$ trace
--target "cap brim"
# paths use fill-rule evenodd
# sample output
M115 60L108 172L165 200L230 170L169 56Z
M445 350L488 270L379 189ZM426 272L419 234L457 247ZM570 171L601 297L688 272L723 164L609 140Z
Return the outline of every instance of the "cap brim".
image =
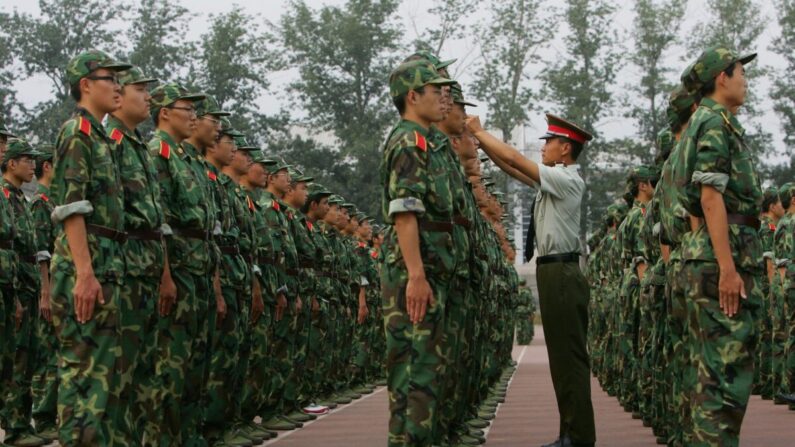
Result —
M142 79L131 82L124 84L125 85L146 84L152 83L159 82L159 79L153 78L146 78Z
M4 129L0 129L0 135L3 135L7 137L8 138L19 138L18 136Z
M467 101L454 101L454 103L464 105L470 107L479 107L475 104L471 103Z
M437 70L446 68L447 67L451 65L457 61L457 59L450 59L452 60L442 61L438 64L435 66Z
M220 117L225 117L230 116L233 114L231 112L221 111L211 111L213 112L208 112L204 115L210 115Z
M738 58L738 60L742 65L746 65L748 63L752 61L757 57L757 53L751 53Z
M439 77L434 79L427 82L426 85L439 85L443 86L450 85L454 84L456 81L447 78L441 77Z
M124 63L116 62L112 62L114 63L104 64L97 67L99 69L106 69L114 71L125 71L133 68L133 65Z
M206 99L206 95L198 94L189 94L191 95L187 95L181 96L176 98L175 101L180 100L184 100L193 102L200 101Z
M302 183L300 182L309 183L313 181L314 181L314 177L305 176L301 176L296 179L296 182Z
M237 150L248 151L252 151L261 150L261 148L254 146L241 146L237 147Z

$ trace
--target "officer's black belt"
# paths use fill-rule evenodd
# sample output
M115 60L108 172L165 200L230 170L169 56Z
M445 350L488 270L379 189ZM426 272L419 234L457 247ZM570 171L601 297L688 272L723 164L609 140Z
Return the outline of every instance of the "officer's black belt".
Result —
M13 250L14 246L13 241L7 240L0 240L0 249L9 250Z
M421 219L419 221L419 229L423 231L430 232L443 232L452 233L454 225L453 222L445 221L433 221Z
M746 226L750 227L758 231L761 225L761 224L759 219L753 216L749 216L737 214L727 214L727 223L732 224Z
M554 263L578 263L580 259L580 253L564 253L562 254L555 254L543 256L538 257L536 262L539 265Z
M19 256L19 261L30 264L36 264L36 256L34 255L29 255L27 256Z
M232 256L240 254L240 251L238 246L234 245L221 245L223 246L219 246L219 249L222 254L228 255L232 255Z
M162 236L162 232L155 230L145 230L127 229L127 239L130 240L155 241L161 240Z
M207 231L198 229L184 228L172 227L172 231L173 235L180 236L187 238L205 240L209 240L209 234Z
M87 233L107 239L115 241L120 243L124 243L127 238L127 233L120 231L115 230L111 228L93 224L86 224L86 229Z
M471 221L465 217L461 215L457 215L453 217L453 222L457 225L465 227L466 229L470 229L471 227Z

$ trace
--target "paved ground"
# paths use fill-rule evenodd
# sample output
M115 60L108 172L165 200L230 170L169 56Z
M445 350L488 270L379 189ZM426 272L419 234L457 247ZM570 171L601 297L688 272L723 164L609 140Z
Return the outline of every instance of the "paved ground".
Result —
M530 346L515 346L513 355L519 362L519 367L511 382L506 403L500 406L497 417L487 433L487 447L537 446L556 439L558 429L558 416L548 367L547 354L542 331L537 329L537 337ZM379 388L374 393L335 410L330 414L308 424L301 430L282 433L280 437L263 445L277 447L309 447L313 446L332 447L375 447L385 445L385 434L387 430L387 395L384 388ZM615 399L608 396L592 381L592 396L596 417L598 445L613 447L643 447L656 445L650 429L644 428L640 421L634 420L620 407ZM774 406L771 402L752 397L744 425L741 445L745 447L790 447L795 445L795 411L790 411L784 406Z

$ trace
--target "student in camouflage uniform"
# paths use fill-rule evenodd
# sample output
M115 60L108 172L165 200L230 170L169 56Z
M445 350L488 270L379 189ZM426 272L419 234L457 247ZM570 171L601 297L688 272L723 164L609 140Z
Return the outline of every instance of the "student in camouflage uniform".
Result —
M453 199L446 170L448 154L433 146L429 132L430 125L443 119L442 86L452 84L450 80L440 77L434 66L420 60L403 64L393 71L389 78L390 95L402 118L388 136L381 165L382 199L382 216L388 226L383 249L387 253L381 277L387 344L387 366L390 413L388 446L428 446L437 442L438 401L443 385L444 358L438 354L442 346L445 306L455 259L452 242Z
M117 62L101 51L91 50L79 54L69 61L66 72L72 95L77 103L76 113L60 128L54 160L55 172L52 184L52 198L56 205L51 218L57 224L55 248L51 262L51 296L52 316L59 343L59 384L58 395L59 441L64 446L89 445L109 445L117 440L124 440L124 434L118 430L118 412L122 406L113 390L118 382L116 377L119 343L120 296L124 266L122 245L125 239L123 190L113 145L100 122L103 116L116 110L122 101L116 71L130 69L130 65Z
M209 330L210 324L214 324L214 305L209 302L214 295L209 272L216 272L217 248L210 238L217 227L212 201L206 179L206 169L198 169L203 163L194 149L186 149L181 143L201 128L196 119L195 102L204 99L204 95L192 94L178 84L166 83L151 90L150 112L157 127L148 145L156 169L162 207L168 229L166 236L166 262L163 275L169 275L176 286L176 299L170 299L162 289L159 302L158 345L156 361L159 417L157 431L146 433L147 441L162 445L202 445L201 430L202 409L201 400L209 366L207 359ZM210 123L205 142L212 142L217 134L216 123Z
M24 311L17 318L14 340L15 350L11 383L8 393L4 398L6 402L4 417L6 421L7 430L5 442L16 445L38 444L43 440L34 435L30 422L32 406L31 384L38 353L38 335L36 329L36 321L39 315L39 290L43 272L37 260L38 245L36 239L35 224L26 199L21 187L23 183L33 181L36 152L26 140L14 139L9 142L0 166L3 175L2 184L2 193L9 202L14 214L14 249L17 254L18 264L18 286L15 294ZM41 265L46 266L46 260L42 259Z
M760 350L756 361L755 378L755 393L761 395L763 399L769 400L773 398L773 373L774 329L780 320L779 303L775 300L780 282L775 280L776 274L774 251L774 236L778 222L785 214L777 188L771 187L765 190L762 206L761 224L759 234L762 242L767 274L763 317L760 321Z
M519 284L522 286L519 290L519 306L517 309L518 326L516 338L519 345L530 345L534 336L534 323L535 305L534 298L531 291L526 285L526 281L522 279Z
M774 235L774 251L776 270L773 280L778 282L777 293L773 300L776 305L776 323L773 331L774 351L774 382L774 402L778 404L793 403L785 397L795 391L795 344L795 340L792 336L795 325L795 291L795 274L795 266L793 262L795 258L795 183L786 183L780 188L779 193L783 204L787 204L786 215L780 219Z
M162 237L163 214L153 161L141 134L136 127L149 119L149 87L156 79L146 77L138 67L119 73L122 90L121 106L108 117L106 132L113 141L115 152L118 156L121 181L124 193L126 243L122 246L126 267L120 297L120 323L121 345L119 377L120 383L120 425L131 445L138 445L143 439L143 426L155 424L159 416L155 399L155 359L158 291L174 290L173 282L160 284L164 266L164 248ZM171 281L169 276L164 276L164 280Z
M53 162L54 148L53 144L45 144L37 148L35 173L37 182L37 190L30 203L30 207L36 233L37 252L36 257L42 271L42 281L39 304L39 316L36 320L36 328L39 345L32 385L33 408L32 413L38 436L48 440L57 439L57 390L58 386L57 343L52 323L50 299L49 264L54 248L54 227L50 216L55 207L51 199L50 187L54 172Z
M692 445L738 446L741 425L752 386L754 360L758 338L756 321L762 301L762 285L765 275L758 231L762 193L752 157L743 139L744 132L733 112L744 103L747 85L743 66L755 58L755 54L740 57L726 48L712 47L702 53L692 71L700 83L701 101L682 139L683 155L687 161L685 172L692 173L691 181L686 187L685 207L695 219L694 231L683 241L682 255L688 311L691 358L698 368L697 386L692 395Z

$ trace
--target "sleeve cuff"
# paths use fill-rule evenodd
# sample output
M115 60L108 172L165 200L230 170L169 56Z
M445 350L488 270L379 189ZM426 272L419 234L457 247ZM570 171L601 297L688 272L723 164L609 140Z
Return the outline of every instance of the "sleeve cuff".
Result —
M261 270L256 264L252 264L252 272L257 275L260 276L261 276Z
M167 236L171 236L173 235L173 231L171 227L167 223L163 223L160 228L161 232L162 235Z
M780 267L779 268L787 266L790 260L786 258L782 258L784 259L776 259L775 261L776 267Z
M652 228L652 235L655 236L655 237L660 235L661 228L661 224L662 223L658 222L654 224Z
M276 291L277 295L279 293L287 294L289 291L287 285L283 285L277 289Z
M406 197L404 198L398 198L391 201L390 200L388 212L389 216L391 216L398 213L409 212L415 213L420 215L425 213L425 208L422 201L413 197Z
M774 261L775 259L774 252L770 251L767 251L763 253L763 258L772 260Z
M212 234L214 235L212 236L218 236L223 235L223 233L220 221L217 221L216 219Z
M692 182L703 185L711 186L717 189L722 195L725 191L729 180L729 175L724 173L711 173L699 171L695 171L692 176Z
M51 260L51 256L50 252L45 250L46 251L41 251L37 252L35 256L36 258L36 262L43 262Z
M51 220L55 223L60 223L73 215L79 214L80 215L86 215L91 214L94 210L92 204L87 200L82 200L55 207L51 215Z
M367 286L370 284L366 277L364 276L360 276L360 280L359 285L362 286Z

